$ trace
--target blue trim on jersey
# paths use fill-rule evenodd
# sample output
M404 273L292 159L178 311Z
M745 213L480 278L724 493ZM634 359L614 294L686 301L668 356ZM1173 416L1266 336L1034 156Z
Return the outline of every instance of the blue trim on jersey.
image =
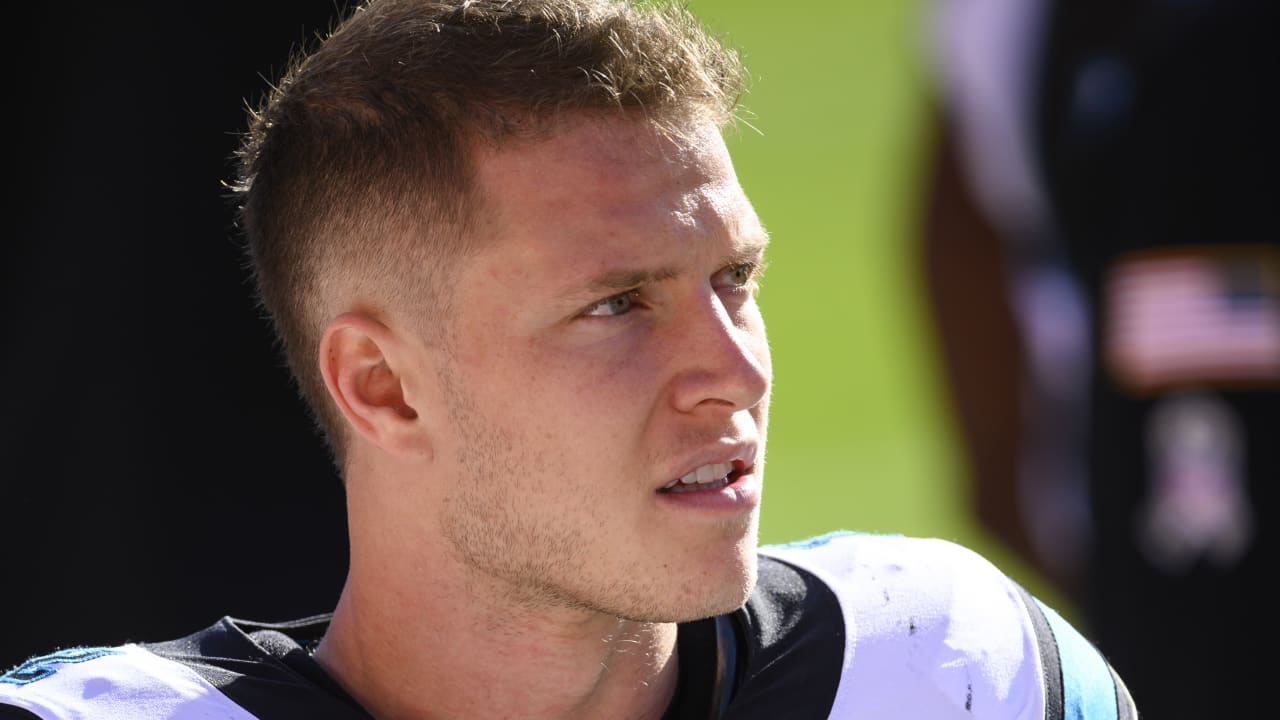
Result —
M1098 650L1053 609L1036 599L1050 625L1056 640L1062 668L1064 716L1067 720L1118 720L1116 692L1110 669Z
M0 682L18 685L25 685L48 677L56 673L58 664L80 663L109 655L121 654L121 651L105 647L78 647L61 650L45 655L29 659L0 676Z

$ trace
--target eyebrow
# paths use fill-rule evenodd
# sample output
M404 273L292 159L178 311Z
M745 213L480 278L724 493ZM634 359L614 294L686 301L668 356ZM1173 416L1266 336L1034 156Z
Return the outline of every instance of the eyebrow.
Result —
M566 299L571 298L592 297L617 293L650 284L673 280L680 276L681 270L673 266L638 269L625 268L606 271L590 279L585 283L563 294ZM724 267L745 263L759 263L769 242L767 234L760 237L744 241L732 250L723 260Z
M592 278L585 284L570 292L570 296L598 295L624 291L636 287L675 279L680 275L679 270L673 267L661 267L649 269L626 269L610 270Z

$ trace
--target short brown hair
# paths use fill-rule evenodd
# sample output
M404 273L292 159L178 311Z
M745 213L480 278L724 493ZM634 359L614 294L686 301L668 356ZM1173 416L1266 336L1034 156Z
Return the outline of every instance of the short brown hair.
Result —
M682 5L666 2L638 4L613 0L372 0L357 7L310 52L298 52L281 80L253 113L237 156L239 175L234 187L259 301L273 322L284 356L336 459L341 463L346 444L343 419L326 392L316 359L320 337L329 318L356 303L380 307L386 299L411 300L434 316L423 318L423 333L447 326L450 264L470 250L466 228L476 213L471 150L478 144L537 138L566 113L632 112L672 130L690 120L728 123L742 89L743 73L736 53L708 35Z

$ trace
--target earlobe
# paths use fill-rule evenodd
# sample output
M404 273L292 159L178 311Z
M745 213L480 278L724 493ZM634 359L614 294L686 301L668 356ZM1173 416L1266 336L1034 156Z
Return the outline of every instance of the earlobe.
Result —
M406 364L402 345L391 329L365 313L351 312L339 316L329 323L321 339L319 351L320 368L330 395L355 432L369 442L387 452L396 455L421 455L429 449L417 410L409 403L405 393L402 373Z

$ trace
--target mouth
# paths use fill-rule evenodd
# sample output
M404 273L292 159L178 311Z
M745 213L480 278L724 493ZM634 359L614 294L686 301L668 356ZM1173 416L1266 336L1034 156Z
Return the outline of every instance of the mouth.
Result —
M754 466L743 460L735 460L731 462L702 465L678 479L673 480L658 490L659 493L678 494L719 490L732 484L740 477L751 472Z

